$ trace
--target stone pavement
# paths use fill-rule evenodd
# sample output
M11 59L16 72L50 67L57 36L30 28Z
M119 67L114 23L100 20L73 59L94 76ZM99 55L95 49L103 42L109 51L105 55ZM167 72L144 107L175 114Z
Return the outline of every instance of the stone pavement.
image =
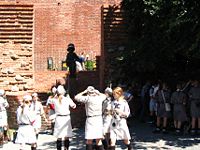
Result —
M193 136L186 134L188 135L176 136L172 134L174 133L162 134L154 134L152 133L153 127L146 123L141 123L135 120L133 120L129 123L130 131L131 135L134 140L134 147L135 149L144 150L183 150L181 149L188 150L200 150L200 136ZM84 131L84 127L82 128L76 128L73 130L75 135L74 136L71 141L70 148L70 150L84 150L85 148ZM46 133L42 133L39 135L38 146L38 150L56 150L55 145L55 143L56 139L51 135ZM6 144L5 144L2 150L17 150L19 149L19 145L10 142ZM121 141L118 141L116 150L125 150L126 148ZM26 145L26 150L30 150L30 145Z

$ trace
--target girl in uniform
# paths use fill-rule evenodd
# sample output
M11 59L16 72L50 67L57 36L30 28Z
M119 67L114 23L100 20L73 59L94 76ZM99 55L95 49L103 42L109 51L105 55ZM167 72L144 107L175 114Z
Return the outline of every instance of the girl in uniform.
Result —
M128 148L128 150L132 150L132 146L130 142L131 138L127 124L127 120L126 119L130 114L130 110L129 106L127 102L124 98L123 93L123 89L120 87L116 87L113 91L114 102L113 100L112 103L112 120L110 128L110 133L111 143L110 150L115 150L116 139L117 140L124 140L124 142Z
M103 117L103 127L104 139L103 141L104 149L108 149L108 145L110 145L110 126L112 118L111 111L111 103L113 99L112 94L112 89L108 87L105 90L106 100L103 101L102 111Z
M50 96L48 98L46 104L46 108L47 106L46 112L48 112L48 116L50 121L51 121L51 125L52 135L54 131L55 117L56 117L55 112L55 108L53 102L54 99L57 98L57 92L56 94L57 90L55 86L54 85L51 89L51 93L52 92Z
M1 138L0 141L0 145L3 145L3 142L8 140L7 133L8 125L7 118L7 114L6 110L9 106L9 105L5 96L5 91L2 89L0 89L0 131L1 129L0 138Z
M66 97L64 96L66 92L63 86L61 85L59 85L57 89L57 98L53 99L53 102L55 110L55 114L56 114L54 130L54 135L57 139L57 150L61 150L62 148L62 140L64 137L64 149L67 150L69 149L69 138L73 137L72 136L72 128L71 124L70 111L69 109L70 107L74 109L76 108L76 105L69 96Z
M200 134L200 88L199 81L195 80L192 85L191 89L189 91L190 107L190 114L192 119L191 122L192 125L191 130L191 134L195 134L196 133Z
M181 89L181 85L179 84L177 84L176 91L172 93L171 100L172 105L173 103L173 114L174 122L174 126L176 130L175 132L178 134L180 134L181 128L182 123L186 121L187 121L186 106L186 101L187 97L185 93L184 92L179 89Z
M17 143L21 145L21 150L23 150L26 143L31 144L31 150L36 150L36 134L33 125L35 121L36 116L35 115L33 111L31 111L30 107L32 98L31 95L25 95L23 98L23 105L17 109L17 121L19 126L18 129L17 137L16 138L15 143Z
M79 102L85 103L86 115L87 117L85 125L85 132L86 146L86 150L93 150L93 144L92 146L93 140L96 140L97 148L97 150L103 150L102 142L101 141L103 137L103 128L102 109L102 103L106 98L105 94L100 93L100 92L93 87L92 86L88 86L88 88L75 96L75 100Z
M161 130L161 125L163 126L162 128L162 132L165 133L167 133L166 129L169 117L171 116L171 114L170 110L167 110L165 106L167 104L165 103L170 104L171 100L171 95L170 91L167 86L164 82L158 91L155 97L155 99L157 103L157 113L156 128L154 132L155 133L159 133Z
M48 122L47 118L46 118L42 103L39 101L38 95L37 93L33 93L32 96L32 102L30 106L30 109L35 113L36 117L36 119L34 125L35 130L36 134L36 138L38 139L39 132L42 124L42 122L41 115L45 120L45 122Z

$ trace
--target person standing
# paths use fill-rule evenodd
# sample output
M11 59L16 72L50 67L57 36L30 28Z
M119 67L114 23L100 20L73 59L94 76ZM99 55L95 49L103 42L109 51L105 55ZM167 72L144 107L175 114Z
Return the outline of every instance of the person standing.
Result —
M66 98L65 94L66 92L63 86L61 85L60 84L57 88L57 98L53 99L52 103L54 104L55 114L56 114L54 130L54 134L53 135L57 138L56 147L57 145L57 150L61 150L62 148L62 139L64 139L64 149L67 150L69 149L69 145L70 143L69 138L73 137L72 136L72 130L70 112L70 107L74 109L76 108L76 105L68 95Z
M71 44L68 44L67 52L68 51L66 58L66 63L69 68L69 73L70 71L69 77L72 78L76 78L76 61L80 63L81 62L80 59L74 51L75 51L75 47L73 43L69 43Z
M92 150L93 148L93 140L96 140L97 148L97 150L103 150L102 141L101 141L103 137L103 128L102 109L102 102L106 99L106 95L102 93L101 93L92 86L88 86L87 89L82 92L81 92L75 96L75 100L79 102L85 103L86 115L87 117L85 125L85 132L86 146L86 150Z
M176 91L172 93L171 100L172 105L173 103L173 114L174 122L175 132L178 134L182 133L181 132L181 126L183 122L187 121L186 106L186 101L187 97L185 93L182 91L181 90L181 85L179 84L177 84L176 89Z
M55 86L54 85L51 89L51 94L48 98L46 104L46 109L47 107L46 111L48 114L48 119L50 120L51 124L51 131L52 129L51 133L52 135L54 131L55 119L56 116L55 111L55 107L53 103L53 100L57 98L57 92L56 94L57 90Z
M36 118L35 114L30 108L32 98L31 95L25 95L23 98L23 105L19 107L18 106L17 113L17 122L19 126L18 128L17 135L15 142L16 144L20 144L21 145L21 149L19 150L24 150L25 143L26 144L31 144L31 150L36 150L36 135L35 130L33 126L34 123Z
M148 81L144 84L146 85L143 85L140 93L141 101L141 107L139 117L140 122L145 122L146 120L146 115L150 112L148 111L150 98L149 94L150 96L149 91L151 86L149 81Z
M190 114L192 118L192 120L191 125L192 123L191 132L190 130L191 134L195 134L196 132L196 120L197 122L197 133L200 134L200 90L199 81L195 80L192 84L192 86L190 90L189 91L190 108Z
M110 129L110 133L111 143L110 150L115 150L116 140L123 140L128 149L129 150L133 150L130 140L131 140L131 138L129 130L127 123L127 119L130 114L130 110L129 106L127 102L124 98L123 89L120 87L116 87L113 91L114 102L113 100L112 103L111 107L112 115L112 119Z
M155 82L154 82L149 91L150 100L149 104L150 118L150 122L148 122L153 124L154 123L156 119L155 120L157 113L156 115L157 111L157 104L155 99L155 95L156 95L159 88L159 84Z
M47 118L46 118L42 103L39 101L38 95L37 93L33 93L32 96L32 101L30 107L31 110L35 113L36 117L36 119L34 125L35 130L36 134L36 138L38 139L39 133L42 125L42 121L41 117L43 117L45 120L45 122L48 122Z
M8 129L7 115L7 111L6 110L9 106L9 105L5 96L5 91L2 89L0 89L0 129L1 127L0 131L1 130L0 132L2 133L1 138L2 136L1 141L1 145L3 145L3 143L8 141L7 131Z
M103 101L102 109L103 119L103 126L104 140L101 142L103 142L104 148L105 149L107 150L109 145L110 145L110 126L112 118L111 108L111 104L113 99L112 93L112 89L108 87L105 90L106 100Z
M162 126L162 131L163 133L167 133L167 127L168 119L171 115L171 107L170 109L166 108L166 104L167 105L170 107L171 98L171 94L166 83L163 83L159 90L158 90L156 95L155 98L157 105L157 115L156 124L156 128L154 132L155 133L159 133L161 130L161 124Z

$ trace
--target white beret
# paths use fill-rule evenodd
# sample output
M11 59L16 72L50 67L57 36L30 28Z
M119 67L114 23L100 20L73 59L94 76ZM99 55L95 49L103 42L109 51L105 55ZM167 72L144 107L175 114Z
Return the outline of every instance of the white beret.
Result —
M113 91L111 88L108 87L105 89L105 93L112 94L112 90Z
M23 98L24 101L31 101L32 100L32 96L30 95L25 95Z
M33 97L38 97L38 94L37 93L33 93L32 96Z
M54 93L54 95L57 91L56 87L53 87L52 89L52 93Z
M66 92L63 86L61 85L59 85L57 89L57 93L61 95L64 95Z

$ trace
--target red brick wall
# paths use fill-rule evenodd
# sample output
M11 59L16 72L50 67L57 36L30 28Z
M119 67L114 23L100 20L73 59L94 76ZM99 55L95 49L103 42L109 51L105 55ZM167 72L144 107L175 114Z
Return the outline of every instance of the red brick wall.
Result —
M53 57L55 68L61 69L61 61L65 59L66 51L67 44L71 42L75 43L77 53L84 51L92 57L101 55L101 6L106 3L107 4L114 4L120 1L118 0L62 0L58 1L52 0L18 0L18 4L22 3L27 4L34 4L34 64L35 70L47 70L47 57Z

